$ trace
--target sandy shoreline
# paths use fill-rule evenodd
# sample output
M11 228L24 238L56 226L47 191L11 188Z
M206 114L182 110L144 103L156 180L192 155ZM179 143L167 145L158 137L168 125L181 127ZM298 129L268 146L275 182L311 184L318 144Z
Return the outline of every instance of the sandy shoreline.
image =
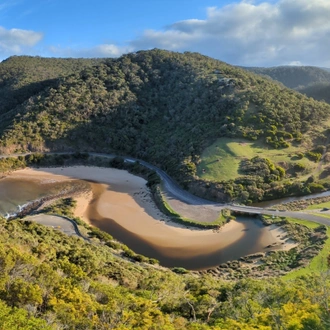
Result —
M78 166L72 167L56 168L25 169L14 172L9 177L35 180L41 182L67 181L68 179L81 179L101 183L104 190L97 200L97 211L102 217L112 219L123 228L162 250L164 254L173 254L174 250L176 256L188 258L198 255L206 255L227 248L241 240L248 230L247 226L248 222L232 221L221 228L218 233L211 230L188 229L184 226L175 224L159 211L152 200L150 193L145 184L145 180L131 174L126 171L109 168ZM282 249L290 249L292 245L285 242L283 230L276 226L268 226L260 229L259 245L264 247L270 244L278 243ZM92 224L86 212L89 204L93 197L92 193L86 193L76 198L77 204L75 215Z

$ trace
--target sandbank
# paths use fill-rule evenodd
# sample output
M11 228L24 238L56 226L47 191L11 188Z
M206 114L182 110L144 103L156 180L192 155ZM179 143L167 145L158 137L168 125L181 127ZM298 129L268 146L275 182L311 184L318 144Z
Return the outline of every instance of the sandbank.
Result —
M45 182L67 181L69 179L81 179L95 182L91 184L103 189L96 202L96 208L99 215L107 219L111 219L126 230L138 236L153 246L161 249L164 255L173 255L174 251L176 256L183 258L206 255L227 248L236 243L244 236L247 230L247 222L232 221L221 228L219 232L211 230L198 230L175 224L157 209L153 201L144 179L133 175L126 171L117 169L82 166L74 166L70 167L48 168L33 169L29 168L13 172L9 177L14 178L21 178ZM280 244L285 241L283 231L276 226L262 227L262 232L258 234L259 244L262 248L275 243L281 245L280 249L291 249L291 244ZM86 222L94 224L88 216L87 209L93 197L93 194L84 194L75 199L78 203L75 215L82 217Z

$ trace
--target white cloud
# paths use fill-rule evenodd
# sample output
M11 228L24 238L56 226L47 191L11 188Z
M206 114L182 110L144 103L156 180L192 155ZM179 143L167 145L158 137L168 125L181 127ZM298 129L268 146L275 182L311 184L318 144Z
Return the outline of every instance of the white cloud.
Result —
M48 49L53 55L57 55L63 57L77 57L82 58L113 57L117 57L125 53L131 52L135 50L129 46L119 46L112 44L103 44L88 48L71 47L69 48L55 47L53 46Z
M37 44L43 37L42 33L37 32L28 30L12 29L8 30L0 26L0 57L3 57L14 54L16 55L24 52Z
M291 65L289 66L300 66L303 64L299 61L293 61L287 64Z
M156 47L179 51L196 51L234 64L247 65L274 65L287 64L298 61L303 64L320 65L330 65L329 55L330 51L330 0L281 0L274 3L265 2L257 3L250 1L245 1L220 8L212 7L207 9L207 16L205 20L191 19L174 23L162 31L150 30L146 31L137 39L129 44L136 49L147 49Z
M189 19L172 23L161 30L145 30L140 36L123 46L112 44L104 44L89 48L81 49L74 47L64 49L59 47L51 49L52 54L59 56L84 57L115 57L127 52L145 49L158 48L179 51L195 51L234 64L249 66L261 66L284 65L292 63L300 63L304 65L330 66L330 0L271 0L265 1L244 0L240 2L221 7L211 7L206 9L206 19Z

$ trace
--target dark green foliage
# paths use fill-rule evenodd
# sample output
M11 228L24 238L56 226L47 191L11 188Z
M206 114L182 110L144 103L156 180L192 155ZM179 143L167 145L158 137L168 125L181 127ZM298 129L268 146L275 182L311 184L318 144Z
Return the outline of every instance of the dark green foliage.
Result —
M86 152L76 152L72 155L74 159L81 160L87 160L89 158L89 154Z
M111 167L113 167L119 169L123 169L125 164L124 158L120 157L114 157L109 163Z
M330 82L325 82L321 83L317 83L304 87L298 89L299 92L320 101L324 101L328 103L330 103Z
M263 68L245 68L248 70L264 76L275 80L290 88L292 88L303 94L316 100L323 101L330 103L330 72L324 69L315 67L306 67L308 66L300 67L296 66L292 67L285 67Z
M2 120L8 118L9 112L16 108L15 107L37 94L43 89L57 86L59 77L67 76L86 67L90 67L103 61L99 59L63 59L47 58L24 56L13 56L2 62L0 66L0 97L2 101L0 107L1 124L3 124Z
M308 189L312 192L310 193L315 193L322 192L326 190L324 186L322 184L318 183L309 183L308 185Z
M180 267L175 267L171 269L173 270L172 271L175 273L180 274L184 274L188 273L188 270L184 269L186 268Z
M297 163L294 165L294 169L296 172L300 172L305 170L306 168L307 167L303 164L301 163Z
M304 155L301 151L299 154L298 152L296 156L298 159L302 159L304 156Z
M152 171L147 177L147 182L148 180L147 185L148 187L152 187L153 186L161 183L161 180L157 173L154 171Z
M311 324L313 329L326 330L330 320L327 311L328 291L330 283L326 275L313 274L287 283L279 279L226 281L208 276L200 276L195 271L192 275L184 269L179 267L169 270L139 263L148 260L144 256L138 255L127 248L123 248L123 258L113 252L112 247L107 244L109 238L100 236L101 239L87 242L75 237L69 237L59 232L32 222L10 221L0 220L0 266L1 270L0 285L0 327L7 330L22 329L109 329L192 329L256 329L262 326L266 329L276 329L282 326L289 329L291 325L307 330ZM270 264L277 265L279 270L294 267L294 263L300 260L300 252L294 249L288 252L280 251L267 257L265 267ZM326 230L324 226L311 230L288 224L298 235L294 237L302 244L311 239L319 246ZM134 263L127 261L126 257L130 258ZM69 205L71 201L62 201ZM259 316L254 319L251 314ZM273 318L273 314L279 317Z
M263 181L268 183L279 180L285 176L285 170L279 166L277 166L270 161L270 160L266 158L262 158L258 156L256 156L249 160L243 160L240 165L240 169L242 173L252 176L256 176L263 179Z
M76 201L72 198L71 197L67 198L61 199L43 209L43 212L47 213L54 214L62 215L68 217L73 217L73 211L76 206Z
M264 68L244 68L255 73L267 76L275 80L280 82L287 87L297 89L301 89L307 86L311 86L315 84L330 83L330 72L317 67L305 66L278 66L280 67Z
M218 137L245 137L253 140L260 139L267 142L269 147L286 148L294 140L301 141L306 133L312 132L315 125L319 126L330 115L330 106L307 98L259 76L196 53L174 53L156 49L126 55L114 60L91 61L77 70L74 62L64 62L75 70L67 69L66 74L59 70L57 84L38 89L38 95L33 94L6 113L6 124L1 131L0 144L2 152L9 153L30 150L74 150L103 152L134 156L160 166L185 188L210 199L223 200L238 197L239 186L242 182L235 183L235 188L231 182L206 183L196 177L196 166L205 147ZM265 197L258 191L251 191L242 195L242 200L257 200ZM46 165L46 159L34 158L27 162ZM58 155L55 160L58 165L66 165L66 159ZM114 158L112 166L122 168L124 162ZM37 62L41 67L49 64L40 64L44 59L29 59L28 63ZM49 70L63 62L54 60ZM88 154L76 153L77 161ZM34 76L35 80L42 81L42 77ZM9 70L5 61L3 70ZM266 179L274 183L275 177ZM274 196L273 190L268 197Z

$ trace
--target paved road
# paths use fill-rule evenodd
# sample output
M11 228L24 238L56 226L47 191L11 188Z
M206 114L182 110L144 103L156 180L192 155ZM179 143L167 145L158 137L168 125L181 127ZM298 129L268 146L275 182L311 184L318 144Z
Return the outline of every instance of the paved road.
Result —
M330 218L328 219L324 217L304 212L292 211L282 211L260 208L245 206L241 206L229 205L226 207L230 209L233 211L243 212L251 214L262 214L278 216L289 217L305 220L330 226Z
M229 204L222 204L209 201L193 195L179 187L177 183L161 169L147 162L131 157L119 156L123 157L126 162L135 162L137 161L142 165L157 172L157 173L161 178L164 184L164 188L176 198L188 204L195 205L200 205L217 211L221 211L221 209L226 208L232 210L252 214L264 214L278 216L287 216L310 221L330 226L330 220L321 216L313 215L308 213L287 211L279 211L249 206ZM97 153L91 152L90 155L108 158L113 158L119 155L111 154ZM0 155L0 158L12 156L14 157L27 155L28 153L23 154ZM48 154L72 154L72 152L54 152Z
M59 216L44 214L40 214L36 215L30 216L23 218L24 221L33 221L38 223L61 231L70 236L75 235L80 236L80 233L76 231L76 227L67 219Z
M170 193L180 200L186 203L194 205L214 205L216 203L195 196L184 190L179 186L175 182L175 181L162 170L155 166L145 161L130 157L123 157L126 162L132 162L130 163L138 162L142 165L150 169L155 171L161 178L164 184L165 189ZM113 158L117 156L117 155L98 153L90 153L90 155L104 157L109 158ZM217 206L221 204L216 204Z

